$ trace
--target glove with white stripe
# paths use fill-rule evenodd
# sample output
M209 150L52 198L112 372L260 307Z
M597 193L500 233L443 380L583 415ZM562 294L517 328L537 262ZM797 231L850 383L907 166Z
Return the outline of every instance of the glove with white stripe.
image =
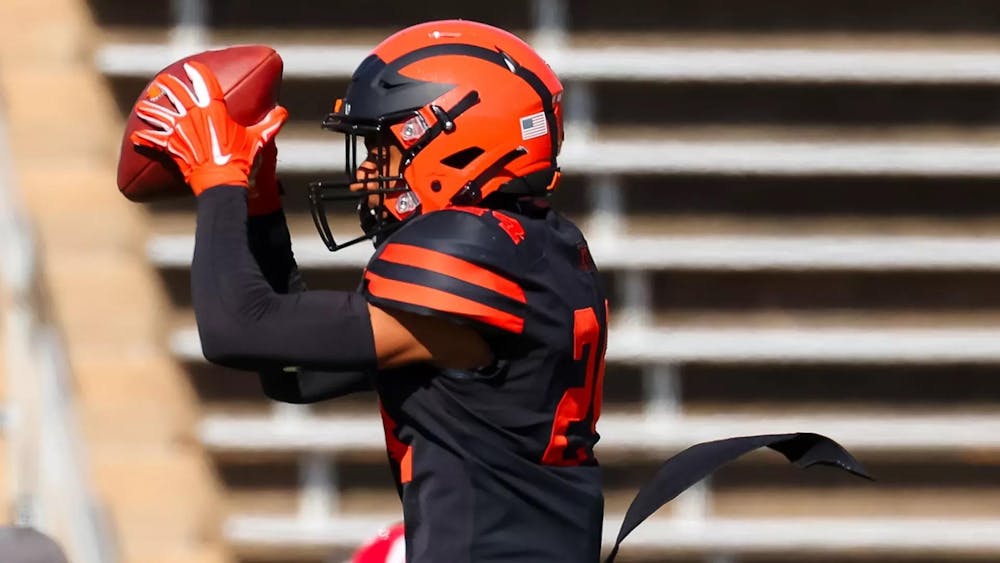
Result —
M137 104L136 112L139 117L154 128L134 131L131 136L132 143L168 152L179 167L187 183L196 195L211 187L222 185L249 187L248 177L257 154L278 132L288 117L287 109L277 105L256 124L246 127L238 123L229 115L224 99L224 94L214 73L202 63L191 61L183 65L191 86L173 74L163 73L157 76L149 90L152 97ZM161 95L167 97L173 109L155 102Z

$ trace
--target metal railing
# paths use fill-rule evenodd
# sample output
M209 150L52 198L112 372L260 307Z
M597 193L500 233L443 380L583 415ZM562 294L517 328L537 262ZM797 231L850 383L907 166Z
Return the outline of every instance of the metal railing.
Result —
M992 84L1000 83L1000 55L994 50L979 49L944 52L927 49L879 48L859 49L827 48L746 48L638 47L611 46L591 48L536 43L540 52L563 79L668 82L702 81L707 82L797 83ZM368 54L371 46L310 46L289 44L276 46L286 63L286 76L293 78L349 77L360 59ZM97 65L104 73L114 76L149 76L179 57L175 46L170 44L109 44L97 52ZM205 34L200 34L202 48L212 47Z
M635 272L664 270L763 271L920 271L924 272L969 271L996 272L1000 267L1000 237L992 236L849 235L807 235L794 236L754 235L682 235L589 237L591 253L601 269ZM313 232L292 233L296 261L300 267L320 269L364 268L372 252L370 246L358 245L331 254ZM158 268L190 268L194 244L194 235L163 234L152 237L146 247L147 259ZM347 233L335 233L338 237L349 238Z
M929 561L953 561L957 555L978 556L1000 550L1000 537L995 532L1000 524L997 518L969 519L859 517L855 518L718 518L702 521L658 518L654 517L635 530L624 543L625 550L655 550L659 553L711 553L717 556L775 554L799 556L788 560L809 561L805 553L839 553L860 552L889 559L901 552L919 553ZM394 515L331 518L307 528L284 516L234 516L228 520L225 532L230 541L246 549L265 547L273 549L294 546L317 548L349 548L372 537L372 532L395 521ZM613 515L604 521L604 546L612 544L622 518Z
M3 427L9 447L10 496L12 500L10 521L15 525L34 527L56 538L63 546L71 560L78 563L114 563L117 558L102 512L91 491L87 460L75 410L70 371L60 336L46 314L46 301L42 291L38 249L30 223L23 211L15 189L12 156L8 143L4 109L0 106L0 281L4 292L3 339L8 394L4 410Z

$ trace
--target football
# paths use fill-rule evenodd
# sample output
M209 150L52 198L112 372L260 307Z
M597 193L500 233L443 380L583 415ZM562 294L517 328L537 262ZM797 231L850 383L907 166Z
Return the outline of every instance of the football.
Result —
M183 58L166 67L164 71L175 71L176 76L187 79L182 67L185 62L195 60L204 64L214 71L225 94L225 100L231 116L241 124L249 126L259 121L277 104L284 62L274 49L263 45L244 45L217 50L206 51ZM135 105L141 100L148 98L173 109L167 97L160 95L158 100L149 94L152 80L143 89L133 106L127 121L121 145L117 173L117 183L122 194L132 201L145 202L182 196L191 194L176 164L164 153L143 147L136 147L129 138L133 130L151 127L137 117Z

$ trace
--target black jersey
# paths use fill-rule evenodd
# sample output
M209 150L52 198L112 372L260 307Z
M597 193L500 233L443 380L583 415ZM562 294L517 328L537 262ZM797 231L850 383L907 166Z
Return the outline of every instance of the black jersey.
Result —
M408 556L411 562L596 562L600 548L602 503L599 468L593 455L600 405L607 318L605 299L586 245L578 229L557 214L540 208L517 213L471 208L435 212L406 224L379 249L366 270L363 293L319 291L286 294L302 290L282 213L246 222L246 190L222 185L200 195L192 280L193 300L206 359L233 368L258 370L268 396L291 402L315 402L365 388L377 360L365 298L380 305L448 318L477 326L495 353L495 364L477 371L439 370L423 364L377 374L388 448L404 505ZM864 467L836 442L816 433L796 433L738 437L697 444L668 459L632 500L606 563L612 563L623 538L658 508L724 464L761 447L774 449L799 466L829 464L866 477Z
M377 380L388 450L398 480L405 518L409 561L421 563L592 562L599 560L603 507L600 472L593 448L599 437L595 426L600 413L607 328L607 307L604 290L582 234L569 220L544 207L526 213L472 208L451 208L416 218L389 237L372 258L364 274L363 293L375 305L446 318L477 327L495 355L494 365L476 371L439 369L424 363L379 373Z
M399 483L406 525L408 558L416 563L598 561L603 508L599 468L593 454L600 403L606 333L606 303L595 268L580 232L556 213L536 207L521 213L469 208L439 211L408 221L382 243L366 269L361 293L328 291L281 294L295 276L284 221L276 217L274 232L246 222L245 190L220 186L200 196L192 290L205 357L222 365L260 371L265 390L280 399L309 403L349 391L374 363L375 353L366 299L378 305L432 315L475 325L491 348L496 361L480 370L439 370L425 363L377 373L375 382L383 409L388 448ZM266 372L281 367L281 376Z

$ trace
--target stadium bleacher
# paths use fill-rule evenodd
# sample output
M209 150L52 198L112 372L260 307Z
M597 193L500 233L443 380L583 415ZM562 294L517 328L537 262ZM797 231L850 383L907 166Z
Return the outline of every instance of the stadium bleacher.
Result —
M582 223L614 297L600 454L607 471L608 534L614 535L630 496L663 458L695 441L753 432L820 431L856 450L880 482L854 482L823 470L795 473L764 453L735 464L667 508L627 540L619 561L908 561L997 560L1000 523L1000 300L995 289L1000 261L1000 160L996 154L1000 128L1000 6L985 0L939 1L645 0L611 3L588 0L527 0L502 3L344 3L183 0L138 3L121 0L88 0L104 36L93 57L124 118L140 86L171 59L212 46L256 41L274 45L287 63L282 99L292 118L278 142L296 255L311 287L352 289L370 250L359 246L330 255L317 240L304 207L305 181L341 171L342 144L317 125L368 48L391 31L423 19L460 16L509 27L537 45L567 83L567 138L561 162L567 177L554 202ZM340 555L400 515L382 452L382 433L370 394L308 407L271 404L261 398L253 378L204 363L193 327L187 276L193 241L193 204L187 199L151 205L146 255L171 300L163 343L183 366L202 402L197 436L226 487L223 532L234 554L242 561L320 561ZM334 223L346 231L355 220L347 213Z

